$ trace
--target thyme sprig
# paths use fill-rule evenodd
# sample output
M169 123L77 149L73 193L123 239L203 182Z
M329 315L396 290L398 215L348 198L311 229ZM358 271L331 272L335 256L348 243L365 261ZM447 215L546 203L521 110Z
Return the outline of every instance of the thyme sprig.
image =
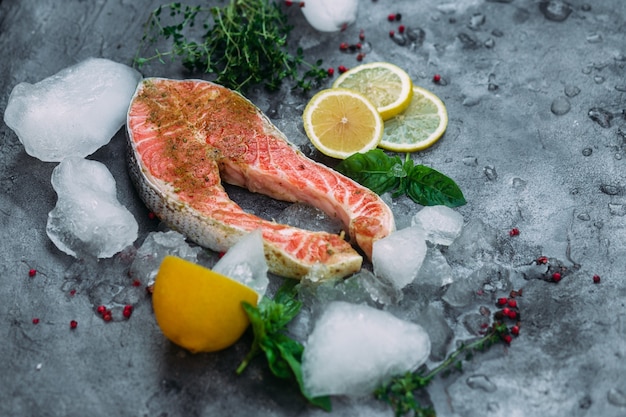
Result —
M297 87L307 91L327 77L326 71L321 68L322 60L311 63L305 61L302 48L297 48L294 55L288 49L288 37L293 27L289 25L287 16L275 0L229 0L225 6L204 7L184 5L178 2L162 5L153 11L146 22L141 43L134 61L139 68L150 61L157 60L165 64L166 57L173 61L179 59L187 70L214 74L215 82L242 92L254 84L264 84L269 90L277 90L285 78L294 80ZM151 56L143 57L142 52L146 44L153 45L161 40L171 42L170 50L163 51L156 48ZM198 26L201 21L202 31L197 42L192 36L193 29Z
M430 407L421 405L415 394L419 390L426 388L438 374L446 375L455 370L462 371L462 354L465 360L470 360L475 352L485 350L496 343L505 340L509 332L507 325L501 322L495 322L484 336L467 344L462 344L436 367L429 371L422 369L415 372L409 372L401 376L396 377L376 390L374 394L376 398L389 404L394 410L396 417L403 416L411 411L415 417L436 417L435 410Z

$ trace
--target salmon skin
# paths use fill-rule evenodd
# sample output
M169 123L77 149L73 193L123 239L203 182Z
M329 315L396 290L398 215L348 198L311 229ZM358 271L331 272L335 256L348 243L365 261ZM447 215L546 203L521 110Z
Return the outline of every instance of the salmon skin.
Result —
M370 258L374 241L386 236L395 229L393 214L389 208L375 193L328 167L306 157L280 132L258 108L240 94L217 84L200 80L173 80L161 78L147 78L140 82L130 104L127 120L130 176L142 199L149 209L164 222L200 245L216 251L226 251L244 235L256 229L262 229L264 249L270 272L281 276L300 279L314 268L321 278L345 277L361 269L363 257L341 235L309 231L262 219L246 212L229 198L222 185L222 181L289 202L300 201L319 208L331 216L342 220L350 237Z

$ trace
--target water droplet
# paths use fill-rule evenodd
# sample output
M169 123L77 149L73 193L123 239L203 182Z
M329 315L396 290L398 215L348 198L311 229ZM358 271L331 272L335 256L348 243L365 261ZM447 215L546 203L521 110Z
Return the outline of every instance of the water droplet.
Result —
M577 218L582 221L589 221L591 217L590 216L588 213L581 213L577 215Z
M527 181L517 177L516 177L512 179L512 184L513 188L518 190L525 189L527 184Z
M419 46L421 46L422 45L425 38L425 32L422 28L418 27L409 27L406 31L406 35L409 40L415 44Z
M620 192L620 187L615 185L605 184L600 185L600 190L604 193L608 195L618 195Z
M568 97L560 96L553 100L551 107L551 112L556 115L563 115L569 112L571 108L571 104L567 98Z
M457 36L460 41L464 49L477 49L479 48L479 44L475 39L468 35L464 33L461 33Z
M476 105L480 103L481 99L482 98L478 95L469 95L471 96L466 96L463 101L462 104L467 107L471 107Z
M497 390L497 388L495 384L489 380L489 378L485 375L480 374L476 374L468 377L466 382L469 387L473 389L480 389L486 392L493 392Z
M489 91L493 92L498 90L499 88L499 86L495 83L496 77L496 75L492 73L490 73L488 77L488 91Z
M585 410L590 408L592 404L592 399L588 396L590 395L585 395L584 397L580 399L579 404L579 406L580 408Z
M594 77L594 82L597 84L602 84L605 80L605 78L603 76L597 75L595 76Z
M626 393L620 389L618 388L611 388L607 393L607 398L609 402L613 405L620 407L625 407L626 405Z
M484 42L484 46L489 49L493 48L495 46L495 42L493 38L489 38Z
M398 33L394 33L393 37L392 35L392 40L398 45L403 46L405 45L407 41L405 36L402 34Z
M594 121L604 128L609 128L611 125L611 121L613 117L613 114L606 110L598 107L593 107L588 112L588 116Z
M474 167L478 165L478 161L476 157L471 156L467 156L463 158L463 164L467 166L472 166Z
M591 149L593 148L584 148L582 151L582 155L584 156L588 156L592 155L593 150Z
M591 73L592 69L592 66L588 66L590 65L587 66L582 69L582 73L587 75Z
M603 41L603 38L601 34L599 33L592 33L588 35L587 35L586 39L588 43L599 43Z
M474 13L470 18L469 22L468 27L473 30L478 30L485 23L486 19L485 15L481 13Z
M539 8L542 13L546 19L557 22L562 22L568 18L572 11L570 4L564 1L558 0L551 0L549 1L541 1L539 4Z
M483 171L488 180L493 181L497 180L498 175L494 166L488 165L489 166L485 166Z
M496 402L489 402L487 405L487 411L491 412L492 413L496 413L500 411L500 407L498 403Z
M591 11L592 8L591 5L587 4L582 4L581 6L581 10L587 12L587 11Z
M570 85L566 85L564 91L566 96L571 98L576 96L582 91L576 86Z
M622 92L626 92L626 84L621 84L619 85L615 85L615 89L618 91Z
M622 159L622 155L620 153L616 153L614 157L616 160L620 160Z
M622 217L626 215L626 205L622 204L608 204L609 212L611 215L616 216Z

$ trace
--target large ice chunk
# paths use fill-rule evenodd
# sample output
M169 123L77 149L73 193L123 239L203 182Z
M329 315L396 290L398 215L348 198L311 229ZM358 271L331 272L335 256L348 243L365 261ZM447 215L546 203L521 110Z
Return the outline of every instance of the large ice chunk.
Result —
M395 376L414 370L427 360L431 347L429 336L420 325L396 318L390 313L363 305L358 305L340 301L330 303L318 320L305 346L302 361L302 369L305 388L308 394L313 396L334 395L369 395L377 386Z
M391 283L396 287L401 289L412 282L417 276L426 255L427 247L425 240L425 232L420 226L414 226L396 231L385 237L374 242L373 246L372 261L375 274L380 277Z
M221 259L217 262L213 268L214 271L238 281L251 288L258 293L260 298L265 294L269 281L267 274L268 267L264 253L264 245L261 230L258 229L245 236L229 249Z
M140 73L128 66L105 59L97 58L90 58L34 84L22 82L13 88L4 114L4 121L17 135L28 154L44 161L58 162L69 156L86 157L109 142L125 122L127 110L137 85L141 77Z
M448 246L460 235L463 225L463 216L449 207L441 205L435 206L427 206L414 215L411 221L411 226L421 226L424 230L426 234L426 240L436 244Z
M137 239L138 225L132 214L117 201L115 180L105 165L99 162L76 157L66 159L55 168L52 174L52 185L58 196L57 204L49 214L46 231L49 237L58 248L67 254L77 257L89 255L101 258L111 257L133 243Z

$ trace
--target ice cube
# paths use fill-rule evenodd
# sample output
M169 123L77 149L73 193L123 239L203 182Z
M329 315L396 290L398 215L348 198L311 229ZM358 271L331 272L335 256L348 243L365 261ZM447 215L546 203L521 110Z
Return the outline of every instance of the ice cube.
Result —
M305 388L308 394L313 396L334 395L351 395L356 396L369 394L378 386L393 377L415 369L427 360L430 350L430 339L421 326L397 318L391 314L365 305L359 305L338 301L329 304L316 323L313 331L307 340L302 359L302 369Z
M66 159L55 168L52 174L52 185L58 196L56 207L49 213L46 231L49 237L60 250L75 257L87 255L103 258L111 257L133 243L137 239L138 225L132 214L117 201L115 180L105 165L99 162L76 157Z
M20 83L12 89L4 115L4 121L17 135L28 154L44 161L58 162L69 156L86 157L107 143L124 124L130 102L141 76L139 72L123 64L100 58L90 58L34 84Z
M133 278L138 280L147 285L153 284L161 263L166 255L170 255L185 259L194 263L198 263L198 255L201 251L200 247L193 247L188 244L184 236L178 232L172 230L164 232L150 232L144 241L137 251L135 258L130 268L130 274Z
M463 225L463 216L449 207L441 205L435 206L427 206L414 215L411 221L411 226L421 226L424 230L426 234L426 240L436 244L448 246L460 235Z
M424 230L418 226L408 227L392 233L386 237L375 241L373 245L372 261L375 274L385 280L392 283L395 287L400 289L411 283L416 278L421 267L426 254L427 249Z
M418 274L415 284L419 286L433 286L437 288L447 285L453 282L453 272L445 257L437 247L428 247L426 255Z
M221 259L217 262L213 268L214 271L238 281L249 287L258 293L260 298L264 295L267 289L269 279L267 275L268 267L264 253L264 247L261 229L258 229L242 237L236 244L229 249Z

